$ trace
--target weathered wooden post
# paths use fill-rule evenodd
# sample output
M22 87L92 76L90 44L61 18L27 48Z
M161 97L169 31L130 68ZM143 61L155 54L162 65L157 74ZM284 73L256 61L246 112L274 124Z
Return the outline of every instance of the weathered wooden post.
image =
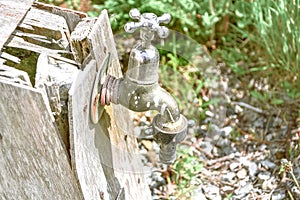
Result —
M81 48L73 51L82 52L78 56L80 61L84 63L84 68L78 75L70 90L69 116L71 124L71 150L72 164L76 169L77 175L82 187L86 188L87 194L87 199L92 198L96 198L100 195L112 194L115 197L122 195L130 199L148 199L150 196L149 190L145 185L145 180L143 176L142 166L138 159L136 139L133 137L133 124L128 109L115 105L107 107L101 118L99 123L95 125L91 122L90 111L92 90L94 85L96 74L104 61L105 56L110 52L113 59L110 73L120 77L121 75L120 67L111 29L106 11L103 11L95 23L93 25L90 20L84 21L74 31L71 36L73 47L76 48L86 46L85 52ZM82 28L89 27L88 31L83 33ZM85 53L90 51L90 54ZM100 179L95 177L102 177Z
M136 140L133 136L133 125L129 111L118 105L107 106L98 124L92 124L90 117L90 100L96 74L104 59L109 52L112 56L113 60L110 73L117 77L121 76L120 67L115 46L106 11L102 12L98 19L90 18L82 13L34 2L34 0L0 0L0 173L0 199L151 199L150 192L145 180L145 173L138 157Z

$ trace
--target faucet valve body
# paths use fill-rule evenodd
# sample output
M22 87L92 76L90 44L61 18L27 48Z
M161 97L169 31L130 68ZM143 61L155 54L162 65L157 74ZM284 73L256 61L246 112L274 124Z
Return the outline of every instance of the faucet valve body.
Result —
M168 30L165 26L160 26L159 23L168 23L171 18L169 14L165 14L159 17L152 13L145 13L141 15L137 9L132 9L130 13L131 18L140 20L137 22L130 22L125 25L125 31L131 33L141 27L141 41L134 46L129 57L128 69L124 77L118 79L112 76L107 75L99 91L99 101L102 106L112 103L116 104L120 104L133 111L140 112L151 110L155 110L160 113L154 117L152 124L153 134L154 139L158 142L161 148L159 155L161 163L170 164L176 159L176 148L177 144L184 140L187 130L187 119L180 113L178 105L175 99L165 90L159 86L158 81L159 51L150 43L154 37L154 33L157 32L158 36L162 38L166 38L168 34Z
M166 24L170 22L171 18L170 14L164 14L159 17L152 13L146 13L140 14L139 9L132 9L129 14L132 19L138 19L138 22L129 22L124 26L125 32L132 33L139 28L141 28L140 33L140 37L141 41L138 42L131 51L128 65L128 69L126 75L130 80L139 84L152 84L158 82L159 53L158 51L151 43L154 37L155 31L160 38L165 38L169 35L169 30L164 26L160 26L160 22Z

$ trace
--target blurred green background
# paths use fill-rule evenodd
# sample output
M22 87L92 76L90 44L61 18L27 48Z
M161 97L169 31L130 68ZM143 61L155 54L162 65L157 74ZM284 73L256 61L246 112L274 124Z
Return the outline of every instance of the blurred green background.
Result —
M237 79L258 79L263 77L268 86L268 90L260 90L245 84L245 91L263 105L276 106L286 106L285 102L290 101L289 105L295 106L293 102L297 103L300 96L300 86L299 82L300 58L299 54L300 46L300 20L299 15L300 7L299 0L262 0L258 1L244 0L239 1L225 0L204 0L200 1L184 0L151 0L145 1L139 0L44 0L44 2L80 10L86 12L91 16L98 16L101 10L108 9L112 28L115 33L121 32L125 23L131 20L128 14L131 8L137 8L142 12L153 12L160 15L166 12L171 14L172 20L168 27L189 36L203 46L208 52L211 58L218 64L222 63L232 76L230 81ZM205 85L204 80L199 73L194 70L185 70L191 68L188 63L174 52L165 52L161 51L162 60L161 79L162 84L180 96L180 108L194 104L194 110L188 109L185 114L192 118L201 119L201 113L209 103L203 103L200 93ZM178 76L169 76L175 72Z

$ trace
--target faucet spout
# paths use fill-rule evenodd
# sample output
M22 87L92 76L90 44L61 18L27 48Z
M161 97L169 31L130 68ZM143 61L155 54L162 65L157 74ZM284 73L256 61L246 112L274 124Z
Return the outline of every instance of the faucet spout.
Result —
M102 87L101 92L100 101L102 105L107 105L111 103L120 104L133 111L140 112L151 110L155 110L159 112L154 118L152 124L153 124L154 138L160 145L161 149L159 157L162 162L166 164L170 164L176 159L176 145L185 138L187 130L187 120L184 116L180 114L178 105L176 101L167 91L160 87L158 83L156 83L149 85L142 85L125 78L116 79L115 77L108 75Z
M157 84L154 86L152 95L149 95L149 100L150 100L154 101L150 104L150 110L156 110L160 112L161 120L161 124L167 123L169 122L173 123L179 120L180 114L179 108L177 103L173 96L169 94L166 90L162 88Z
M112 93L117 95L112 99L112 103L120 104L126 107L131 110L138 112L142 112L150 110L155 110L159 112L161 117L160 123L163 124L175 122L179 119L180 113L178 105L176 101L173 96L168 93L167 91L160 87L158 83L153 84L149 85L141 85L131 81L125 78L119 81L115 86Z

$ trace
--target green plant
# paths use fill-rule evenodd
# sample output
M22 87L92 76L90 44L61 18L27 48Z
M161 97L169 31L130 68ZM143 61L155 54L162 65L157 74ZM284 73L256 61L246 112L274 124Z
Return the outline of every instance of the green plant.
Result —
M169 48L172 52L165 51L160 49L162 55L161 64L159 68L160 80L164 87L173 93L178 102L181 110L184 109L184 114L191 118L197 118L197 113L199 113L199 102L203 102L200 96L200 91L204 86L204 81L196 67L192 65L186 60L182 57L177 54L177 42L174 38L173 41L169 43L170 47ZM183 49L183 45L181 45ZM186 109L190 107L190 109ZM167 47L164 48L168 49Z
M262 91L252 90L251 92L250 90L250 95L256 99L257 100L261 102L259 103L267 103L275 106L276 105L280 105L284 104L284 100L280 97L278 95L276 96L275 92L269 91Z
M153 12L159 15L163 13L170 13L172 17L172 20L170 24L173 28L173 29L183 33L192 37L199 40L206 41L214 35L213 27L218 23L227 12L225 11L227 8L228 0L221 0L214 6L211 0L200 1L186 0L161 0L163 1L153 0L146 1L138 0L137 1L131 0L106 0L103 5L94 5L95 10L88 13L92 16L95 16L99 14L99 10L106 9L108 10L111 16L111 23L113 31L117 31L121 30L125 23L129 21L129 14L130 9L134 8L138 8L142 12Z
M153 12L159 15L166 12L171 14L172 20L168 27L193 38L198 44L204 44L210 52L214 60L223 62L235 72L236 76L267 77L271 89L267 92L257 91L251 92L251 96L262 102L268 103L272 106L281 106L285 104L285 95L294 100L300 97L299 63L300 35L299 4L298 0L279 1L267 0L257 1L205 0L201 1L183 0L150 0L146 2L139 0L107 0L101 5L94 5L94 10L88 13L92 16L97 16L100 10L105 9L109 11L111 23L114 32L123 32L123 25L131 20L128 15L130 9L137 7L141 12ZM161 79L164 86L175 94L180 105L191 116L199 115L204 108L200 107L204 104L199 93L205 86L205 76L198 65L193 66L188 58L177 52L179 48L191 54L200 50L191 51L187 40L175 41L171 40L167 44L171 46L169 51L160 50L162 60ZM190 72L194 67L198 68L198 72ZM185 108L191 105L194 109Z
M178 198L183 197L189 195L193 190L197 186L200 184L198 176L203 168L203 163L199 162L199 158L195 155L194 156L192 150L193 149L189 148L184 149L179 146L179 150L178 148L177 153L178 158L172 166L173 171L175 175L171 177L171 179L177 186L177 192L176 197Z
M300 191L300 185L295 175L294 176L293 168L293 164L289 161L285 159L282 159L281 162L280 170L279 173L289 173L291 175L292 179L292 180L295 184L298 190ZM288 192L289 196L292 200L293 199L293 195L291 193L289 189Z
M241 137L242 134L241 133L239 130L234 129L230 132L231 138L233 141L239 141Z
M230 200L232 198L233 194L234 193L229 193L225 198L224 200Z
M299 24L300 26L299 17L299 1L289 0L285 1L285 0L274 1L268 0L263 0L258 3L253 1L253 8L256 12L253 13L255 20L261 23L254 24L257 30L260 37L258 41L260 44L262 42L264 48L268 54L268 59L271 59L271 67L278 67L284 70L288 70L294 73L299 73L300 58L297 52L300 50L300 31Z

